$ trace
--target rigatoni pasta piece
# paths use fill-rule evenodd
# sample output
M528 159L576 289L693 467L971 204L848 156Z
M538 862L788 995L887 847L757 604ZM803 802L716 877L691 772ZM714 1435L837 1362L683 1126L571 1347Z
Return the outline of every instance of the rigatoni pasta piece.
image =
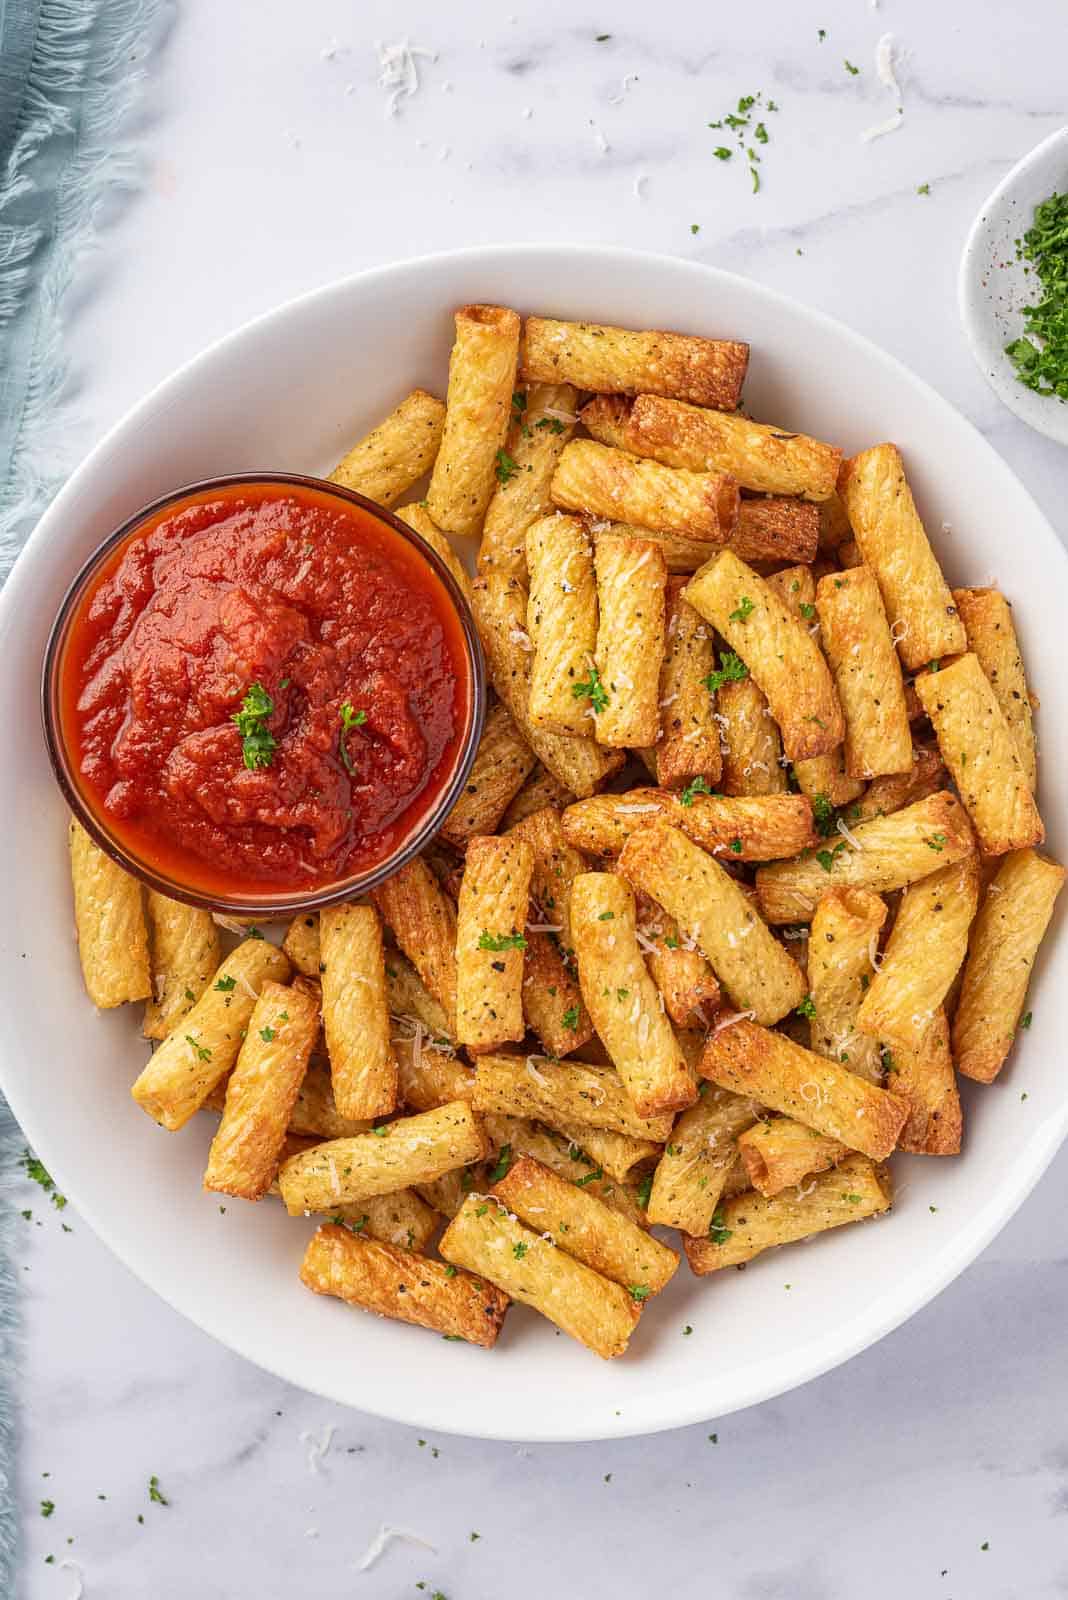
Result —
M594 1128L578 1123L569 1123L562 1119L556 1126L556 1130L567 1138L591 1160L597 1163L597 1170L621 1183L632 1179L636 1169L646 1166L661 1155L661 1144L650 1140L640 1139L608 1129Z
M1044 830L1018 750L1017 742L975 653L968 652L946 667L918 675L914 684L935 731L941 755L953 778L985 854L997 855L1043 842Z
M553 504L565 510L702 540L715 547L726 544L738 520L739 494L736 482L723 473L696 473L662 466L587 439L572 440L563 451L553 477L550 491Z
M457 848L463 848L474 835L495 833L507 807L535 765L536 757L520 733L507 707L498 701L489 709L474 761L461 794L440 830L442 837Z
M993 1081L1005 1062L1017 1031L1034 962L1065 878L1065 868L1030 849L1008 854L989 886L973 927L961 993L953 1021L953 1051L960 1073L985 1084Z
M187 1122L234 1065L255 1004L264 983L272 979L282 984L290 974L290 963L284 954L263 938L245 940L223 962L203 996L155 1052L131 1088L131 1094L145 1112L170 1131L176 1131Z
M507 831L532 815L548 807L559 810L573 801L575 796L546 769L541 762L537 761L530 777L508 806L500 823L500 831Z
M228 1081L222 1119L212 1143L203 1187L252 1201L258 1200L267 1192L275 1176L295 1100L319 1030L319 1013L315 1001L302 991L268 980L255 1003L237 1061Z
M814 560L817 552L820 521L818 507L803 500L759 497L741 500L737 522L727 546L741 559L749 563L808 563Z
M718 542L702 537L694 537L653 528L639 527L629 523L605 519L601 519L596 523L598 536L607 539L613 538L630 539L637 538L655 542L663 555L668 572L674 574L690 575L700 568L719 547Z
M83 976L89 997L98 1008L113 1008L129 1001L150 1000L153 993L141 884L110 859L90 838L80 824L72 819L68 828L75 925Z
M809 922L821 896L829 888L864 888L880 894L899 889L965 857L974 850L974 836L964 810L952 794L943 790L885 817L880 817L849 827L854 843L843 838L812 855L759 867L756 884L762 916L772 924Z
M344 1117L338 1112L334 1101L329 1064L322 1060L313 1058L309 1063L300 1084L291 1110L288 1131L290 1135L314 1138L318 1140L348 1137L367 1131L370 1125L368 1119L352 1119ZM205 1104L211 1104L213 1096ZM214 1093L220 1093L221 1086Z
M910 1153L937 1155L954 1155L960 1152L962 1133L962 1111L950 1047L949 1023L944 1009L938 1013L918 1049L895 1047L888 1057L888 1085L895 1094L906 1099L910 1107L909 1115L899 1139L899 1148Z
M421 1024L416 1023L412 1032L394 1032L393 1043L398 1065L398 1088L400 1103L409 1111L427 1111L458 1100L473 1099L475 1084L475 1072L447 1047L439 1046L425 1036Z
M485 516L477 563L479 573L493 572L527 583L526 533L531 524L551 513L550 483L561 453L575 430L577 397L574 388L563 383L534 384L513 394L511 426L506 443L506 457Z
M762 1196L771 1197L792 1186L800 1188L811 1175L825 1171L849 1155L848 1148L839 1140L829 1137L790 1117L779 1116L760 1120L739 1135L738 1149L752 1187Z
M648 1223L676 1227L685 1234L706 1234L738 1155L737 1137L756 1120L761 1110L753 1100L707 1084L696 1103L679 1116L653 1175L647 1210Z
M528 924L523 969L523 1012L527 1025L538 1037L544 1050L551 1056L563 1056L586 1045L593 1038L594 1028L583 1000L577 978L550 934Z
M483 1116L483 1123L492 1145L496 1161L489 1172L489 1182L497 1182L508 1171L512 1161L527 1155L568 1182L584 1190L638 1226L646 1226L645 1213L639 1202L636 1187L631 1183L615 1180L585 1154L577 1143L545 1128L532 1120L491 1113Z
M840 449L805 435L754 421L740 414L718 411L645 392L630 400L622 395L597 396L582 409L581 420L594 438L679 468L726 471L735 477L743 488L773 495L798 496L821 502L834 492L842 456Z
M845 768L850 777L868 779L881 774L909 772L912 765L912 740L900 668L875 575L870 567L861 566L842 576L829 575L820 580L816 594L823 649L830 663L845 719Z
M534 1118L554 1127L601 1129L662 1144L669 1135L673 1118L669 1112L645 1117L636 1108L615 1069L575 1060L551 1061L546 1058L499 1053L480 1056L476 1063L475 1109L513 1116Z
M922 746L914 748L911 768L907 773L890 775L876 779L864 789L855 806L851 807L848 822L865 821L878 816L889 815L930 795L945 789L948 775L938 750Z
M740 1019L710 1035L698 1066L702 1075L735 1093L746 1095L878 1161L886 1158L895 1146L909 1109L907 1102L853 1074L849 1069L807 1050L780 1033L773 1032L747 1019Z
M437 526L447 533L474 534L480 528L498 478L504 474L502 455L511 412L521 320L513 310L490 305L467 305L455 313L455 340L450 358L448 391L442 438L427 495L427 509Z
M838 1167L815 1178L800 1195L781 1194L769 1199L753 1192L725 1201L709 1237L683 1241L691 1270L700 1276L749 1261L767 1249L799 1240L844 1224L859 1221L889 1210L892 1194L889 1171L858 1154L847 1158Z
M589 677L597 636L597 588L594 571L593 548L588 530L580 518L556 514L536 520L527 530L527 563L531 574L526 623L532 646L529 715L537 727L589 735L588 698L581 693L581 686Z
M583 1188L564 1179L525 1154L512 1162L504 1176L494 1184L491 1193L504 1207L541 1236L549 1236L556 1246L613 1282L622 1285L639 1301L660 1293L677 1270L679 1256Z
M389 947L385 953L385 971L390 1013L393 1019L408 1022L411 1026L418 1020L436 1042L454 1043L444 1008L426 987L411 962L394 947Z
M511 837L523 839L533 850L532 893L546 922L559 928L558 938L564 952L573 951L570 908L572 887L576 878L588 869L588 864L581 851L570 844L566 837L559 812L551 807L543 807L520 821L509 830Z
M683 942L677 922L654 900L639 892L636 898L637 923L636 934L650 972L663 1000L668 1017L677 1028L684 1029L707 1023L707 1016L718 1007L721 998L719 984L706 959L697 948L688 948Z
M712 634L706 622L680 595L686 580L669 577L665 593L666 611L665 646L659 681L659 728L655 751L656 780L664 787L684 786L700 774L710 786L718 783L722 765L719 730L714 717L715 703L708 681L715 668Z
M222 960L222 952L218 929L209 912L192 907L150 890L146 895L153 993L146 1003L142 1033L148 1039L164 1039L189 1011L203 993Z
M594 542L598 614L594 659L597 673L588 673L585 697L594 715L595 736L600 744L612 747L652 746L659 732L659 680L665 640L665 613L666 565L656 544L645 540L598 539Z
M856 1018L875 974L879 938L888 912L880 896L864 889L830 889L821 896L813 915L808 950L809 997L811 1002L810 1043L814 1052L849 1066L850 1070L874 1084L882 1081L879 1042L859 1030Z
M320 961L324 1031L331 1070L335 1104L342 1115L360 1120L389 1114L397 1105L397 1064L390 1043L390 1016L386 985L381 927L376 910L370 905L347 904L322 908L320 915Z
M614 873L586 873L575 880L572 893L572 921L580 985L589 1014L638 1112L645 1117L691 1105L697 1094L695 1079L661 1007L657 989L647 970L637 938L634 896L628 883Z
M868 448L844 463L839 480L839 492L865 563L873 569L879 585L891 631L904 666L913 670L930 661L959 653L966 648L965 631L955 603L927 537L907 482L900 452L894 444L887 443Z
M522 997L525 927L533 861L531 846L514 836L478 837L469 841L458 908L456 944L457 980L457 1040L472 1049L490 1050L509 1040L522 1040L525 1031Z
M358 1136L325 1142L287 1161L279 1172L279 1190L290 1214L333 1210L338 1203L353 1203L366 1195L387 1194L400 1188L428 1183L457 1167L483 1159L487 1148L484 1134L468 1102L459 1101L422 1113L397 1119Z
M439 1334L489 1348L495 1344L509 1303L507 1295L480 1279L417 1254L332 1223L321 1225L307 1246L300 1273L301 1281L315 1293L332 1296L379 1315L434 1330Z
M714 719L720 732L722 765L719 787L725 795L733 797L784 794L788 788L780 734L765 697L749 675L747 667L734 652L722 652L720 666L712 681L716 682Z
M601 787L609 775L624 763L622 754L601 749L592 737L584 738L537 728L529 716L530 663L530 641L526 631L526 593L518 581L491 573L473 585L473 610L486 656L488 674L498 695L505 702L525 739L559 783L578 796L589 795Z
M575 846L596 854L618 854L632 835L653 824L668 823L680 829L709 853L738 861L778 860L795 854L815 843L810 802L805 797L789 794L744 798L640 788L617 795L599 795L577 802L563 813L561 823L566 838Z
M965 628L969 650L975 653L1013 735L1028 784L1033 793L1036 786L1036 756L1031 700L1009 602L998 590L991 588L968 588L953 590L953 597Z
M412 1189L405 1188L386 1195L365 1197L355 1204L341 1205L331 1220L344 1223L356 1234L392 1245L401 1250L423 1254L440 1226L440 1215Z
M531 317L526 320L521 365L526 381L565 381L592 393L665 395L730 412L737 408L748 363L749 345L737 341L714 340L662 330L638 331L610 326Z
M460 1168L456 1168L429 1182L415 1186L417 1194L441 1216L449 1218L455 1216L469 1194L483 1192L489 1180L488 1170L485 1163L476 1163Z
M296 972L308 978L318 980L320 973L320 942L318 913L303 913L294 917L287 930L282 947Z
M969 930L977 908L979 884L978 862L974 854L933 873L909 887L902 898L880 966L872 980L856 1017L860 1030L881 1042L915 1051L920 1049L936 1020L951 985L966 955Z
M423 859L417 858L407 863L371 893L372 898L382 918L415 968L422 982L443 1008L448 1036L456 1038L456 914L452 903Z
M792 761L826 753L842 742L844 727L840 705L826 662L806 624L793 615L783 600L764 580L730 551L723 551L698 572L685 589L685 598L712 624L741 659L764 696L781 731L785 751Z
M493 1198L470 1195L439 1241L439 1251L445 1260L493 1283L512 1299L532 1306L556 1325L605 1359L622 1354L640 1315L641 1305L627 1290L605 1278L509 1216L508 1211Z
M851 777L846 773L844 745L840 745L832 752L793 763L793 772L801 791L818 811L821 805L836 808L848 805L863 793L865 783L860 779Z
M822 555L827 556L837 551L848 542L853 542L852 530L840 494L835 490L827 499L820 501L818 508L820 516L819 550Z
M422 503L416 502L397 509L396 513L442 561L455 581L463 597L470 605L471 589L471 579L466 569L457 556L446 535L439 529Z
M659 825L638 831L627 842L620 858L620 870L636 886L657 901L675 918L685 939L695 941L710 963L733 1005L768 1024L777 1022L803 1000L806 982L795 961L772 936L742 888L717 862L676 828Z
M432 468L441 443L446 408L442 402L422 389L414 389L388 416L345 455L330 475L331 481L360 493L386 507L393 507L410 488Z

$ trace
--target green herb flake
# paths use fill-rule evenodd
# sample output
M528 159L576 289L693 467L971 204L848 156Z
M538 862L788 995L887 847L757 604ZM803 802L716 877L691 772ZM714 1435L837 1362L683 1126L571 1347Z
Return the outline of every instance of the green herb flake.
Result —
M614 912L610 910L598 915L597 920L604 921L614 920Z
M843 64L847 72L853 76L859 75L860 69L847 59L845 59Z
M192 1048L198 1060L206 1062L210 1062L212 1058L212 1049L199 1044L197 1040L191 1035L186 1035L185 1040Z
M943 833L935 833L924 840L927 847L936 853L942 853L946 842L946 835Z
M49 1518L53 1515L55 1508L55 1503L51 1500L40 1500L40 1515L45 1518Z
M804 602L799 602L799 610L802 618L807 621L811 621L816 614L816 608L812 603Z
M602 1180L604 1176L603 1167L599 1166L575 1181L575 1186L580 1187L584 1187L592 1182Z
M692 235L699 234L700 230L700 225L696 223L692 223L690 226L690 231Z
M720 666L700 681L712 694L727 682L739 682L748 678L749 674L748 668L738 655L731 651L724 651L720 657Z
M642 1176L637 1189L637 1202L642 1210L647 1210L653 1184L654 1173L650 1171Z
M643 1302L648 1298L652 1291L648 1285L630 1285L628 1291L632 1299L637 1302Z
M495 474L498 481L502 486L507 485L519 472L519 466L503 447L496 450L496 459Z
M917 186L916 193L919 196L930 196L931 192L930 183L926 182Z
M1029 1011L1022 1016L1018 1025L1021 1028L1027 1030L1031 1028L1033 1017L1033 1012Z
M21 1164L28 1178L37 1183L50 1198L55 1208L61 1211L67 1206L67 1198L57 1191L54 1181L40 1160L28 1148L24 1148L21 1160ZM29 1220L30 1212L23 1215Z
M811 994L807 994L795 1009L798 1016L811 1020L815 1018L816 1014L816 1009L814 1001Z
M273 699L258 681L249 686L239 710L233 713L231 719L236 725L242 740L242 754L245 767L250 770L270 767L278 743L267 727L267 720L273 713L275 708Z
M733 154L732 150L724 146L716 147L713 153L716 158L721 161L729 161Z
M269 1043L273 1041L277 1035L277 1031L269 1026L265 1026L260 1032L260 1037L264 1042Z
M737 608L729 614L729 620L741 622L746 622L754 611L755 607L754 602L747 596L743 595Z
M823 837L828 837L836 832L836 823L834 809L827 795L823 793L817 793L812 799L811 803L814 822L818 832Z
M699 795L710 795L711 791L706 779L702 776L698 776L679 793L679 801L682 806L688 808L693 805L695 797Z
M1017 246L1017 258L1027 262L1037 283L1035 303L1023 308L1024 334L1004 347L1020 383L1040 395L1068 400L1068 194L1053 193L1035 208L1032 224Z
M505 1143L500 1148L497 1161L489 1175L489 1183L496 1183L503 1179L509 1170L512 1163L512 1151L510 1143Z
M718 1208L713 1215L709 1229L709 1237L712 1243L718 1246L724 1245L733 1235L733 1231L725 1226L724 1214L722 1208Z
M525 1241L519 1241L513 1247L513 1255L517 1261L522 1260L528 1252L529 1246Z
M575 699L588 699L595 714L603 712L608 707L609 697L605 689L596 666L592 662L589 667L589 674L587 678L572 684L572 694Z
M816 852L816 858L823 870L828 873L832 871L835 859L846 848L844 841L834 846L832 850L821 850Z
M692 1335L693 1331L692 1325L687 1325L683 1326L682 1335L684 1336L688 1336Z
M497 953L514 949L525 950L528 945L524 935L514 931L510 934L498 935L484 929L480 934L478 942L478 949Z
M150 1477L148 1486L149 1498L151 1502L159 1505L166 1506L170 1504L169 1500L165 1497L160 1488L160 1484L158 1476L154 1475Z
M570 1031L577 1032L579 1020L579 1011L578 1007L571 1007L564 1012L561 1019L562 1026Z

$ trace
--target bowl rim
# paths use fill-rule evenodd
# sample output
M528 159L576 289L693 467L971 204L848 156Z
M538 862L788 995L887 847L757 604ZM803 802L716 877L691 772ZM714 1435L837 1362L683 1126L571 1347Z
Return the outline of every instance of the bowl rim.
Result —
M347 486L306 474L272 470L221 475L200 480L159 496L128 517L99 543L81 566L65 592L48 635L41 669L41 712L46 748L56 782L77 820L101 850L148 889L197 908L231 915L282 918L336 905L370 892L412 860L434 838L462 791L475 758L484 725L488 695L484 653L471 609L455 578L437 552L392 511ZM373 867L298 895L288 891L219 895L195 888L140 859L108 828L77 782L59 711L59 691L65 647L78 605L110 554L152 517L176 503L223 489L264 484L308 488L358 506L402 539L439 579L460 624L471 687L467 724L452 774L433 805L394 851Z
M552 1411L515 1433L490 1413L458 1420L454 1406L383 1402L373 1387L359 1401L343 1400L315 1370L300 1372L199 1310L189 1310L181 1295L149 1274L131 1236L115 1231L90 1194L82 1201L76 1185L65 1184L62 1162L48 1162L51 1171L113 1254L159 1298L219 1343L281 1379L329 1401L411 1426L475 1438L552 1443L581 1442L651 1434L731 1413L793 1391L853 1358L909 1320L966 1270L1019 1209L1048 1168L1068 1134L1068 1096L1033 1133L1012 1174L1003 1176L998 1191L960 1223L951 1240L917 1266L904 1292L895 1284L847 1324L830 1323L818 1342L798 1348L790 1369L748 1368L728 1399L710 1400L686 1386L632 1400L626 1413L568 1422ZM198 350L145 392L105 433L71 473L28 540L0 602L0 623L16 608L24 582L45 553L50 528L73 503L82 475L106 460L119 441L144 427L147 414L178 389L202 361L303 306L342 293L357 283L371 288L406 272L464 267L494 271L526 257L563 272L578 263L610 271L622 264L668 270L702 288L741 285L768 305L835 335L886 371L906 381L955 428L980 446L992 477L1034 512L1033 543L1051 563L1066 563L1068 554L1025 484L967 416L897 357L854 327L777 289L716 266L660 252L611 245L527 239L496 242L422 254L380 263L331 279L261 311ZM48 1123L19 1085L10 1099L30 1142L48 1157Z

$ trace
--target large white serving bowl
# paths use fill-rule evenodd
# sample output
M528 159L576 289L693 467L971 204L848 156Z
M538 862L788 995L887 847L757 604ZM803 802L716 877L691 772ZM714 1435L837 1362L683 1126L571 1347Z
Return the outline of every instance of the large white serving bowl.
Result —
M647 1432L715 1417L783 1392L836 1366L900 1324L960 1274L1017 1209L1062 1143L1068 1122L1059 997L1068 982L1068 945L1051 935L1033 981L1034 1022L996 1086L965 1086L965 1151L959 1160L896 1158L899 1195L892 1216L766 1256L744 1270L696 1281L686 1269L646 1312L626 1358L605 1364L523 1308L513 1308L496 1351L488 1353L314 1297L296 1274L312 1221L287 1219L277 1202L226 1205L200 1188L211 1122L200 1116L177 1136L154 1127L128 1096L145 1056L137 1008L97 1015L82 990L72 927L62 801L50 774L38 718L39 672L46 635L67 583L94 546L120 521L164 490L217 474L273 468L320 472L416 383L444 393L454 306L482 299L549 314L747 339L754 347L746 400L751 414L856 448L890 438L901 445L917 498L951 583L1000 583L1010 596L1041 706L1043 805L1055 854L1062 845L1056 787L1068 766L1068 680L1062 669L1066 559L1050 527L1004 462L946 402L894 360L848 329L749 281L678 260L605 248L505 245L424 258L360 274L279 308L208 349L146 398L88 457L42 519L0 600L0 688L3 923L0 939L0 1053L3 1087L31 1143L85 1218L131 1269L189 1319L256 1363L331 1400L420 1426L515 1440L579 1440Z

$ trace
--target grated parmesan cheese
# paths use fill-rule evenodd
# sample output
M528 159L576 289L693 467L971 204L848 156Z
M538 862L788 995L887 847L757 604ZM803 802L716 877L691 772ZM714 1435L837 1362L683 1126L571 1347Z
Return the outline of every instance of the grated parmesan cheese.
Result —
M839 817L836 822L837 830L855 850L862 851L864 847L856 835L849 828L843 819Z
M329 1451L336 1428L334 1424L325 1424L318 1439L310 1430L303 1430L299 1435L299 1441L307 1447L306 1462L310 1473L317 1475L321 1473L321 1463ZM333 1163L330 1172L334 1175Z
M374 1564L393 1540L399 1539L419 1546L435 1554L437 1550L429 1541L419 1535L404 1529L393 1527L383 1524L373 1539L356 1567L357 1571L366 1571Z
M396 116L402 100L410 98L418 92L420 85L417 58L434 63L438 60L437 52L412 43L406 37L395 44L375 43L380 68L377 83L388 95L386 116Z
M713 1036L743 1020L755 1020L756 1015L755 1011L749 1010L719 1016L710 1031Z
M83 1570L78 1563L69 1558L65 1558L57 1564L57 1570L68 1570L72 1573L76 1587L68 1596L68 1600L82 1600L85 1591Z

